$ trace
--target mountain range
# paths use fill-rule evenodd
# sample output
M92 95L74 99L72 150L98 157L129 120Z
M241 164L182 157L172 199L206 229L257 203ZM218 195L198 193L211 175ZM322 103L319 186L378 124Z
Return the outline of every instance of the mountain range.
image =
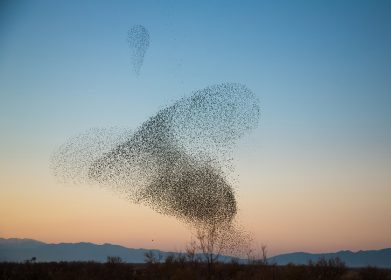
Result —
M80 261L88 261L105 262L108 256L119 256L124 262L133 263L141 263L145 262L145 253L152 252L163 260L169 255L176 254L175 252L166 252L158 250L139 249L127 248L122 246L110 244L104 244L100 245L96 244L83 242L77 243L66 243L50 244L30 239L8 238L10 239L0 238L0 262L21 262L35 258L37 262ZM298 264L308 264L309 261L316 261L322 257L326 259L338 257L349 267L356 267L373 266L391 268L391 248L386 249L361 251L356 252L348 251L341 251L333 253L328 253L316 254L301 252L282 254L269 258L269 262L284 265L289 263ZM232 259L230 256L222 256L221 261L228 261Z

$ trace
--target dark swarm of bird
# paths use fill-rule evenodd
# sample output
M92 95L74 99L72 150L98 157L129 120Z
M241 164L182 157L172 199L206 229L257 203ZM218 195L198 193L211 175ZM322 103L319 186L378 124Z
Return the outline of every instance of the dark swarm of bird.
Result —
M53 153L51 163L54 175L63 182L96 184L116 191L132 202L145 205L162 214L175 217L196 229L214 228L225 231L225 235L235 243L240 239L238 227L233 226L238 209L234 186L232 156L235 145L241 137L257 126L260 115L259 101L255 94L244 85L237 83L222 83L195 91L189 96L181 98L171 105L162 109L148 119L133 131L114 127L90 129L68 140ZM134 26L129 32L130 43L133 50L133 64L135 72L139 72L145 52L149 45L149 33L143 26Z

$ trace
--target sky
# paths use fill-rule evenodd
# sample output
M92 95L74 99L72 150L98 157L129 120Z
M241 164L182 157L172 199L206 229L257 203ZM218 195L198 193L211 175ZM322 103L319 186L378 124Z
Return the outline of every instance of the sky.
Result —
M239 142L234 153L237 181L235 187L239 209L238 218L245 229L252 233L256 245L266 244L270 254L297 251L322 252L391 248L391 1L330 0L326 1L21 1L2 1L0 5L0 237L31 238L47 242L79 242L112 243L131 247L156 248L166 250L182 250L191 237L189 227L169 216L163 216L146 207L133 204L106 189L85 185L58 184L49 167L49 159L54 150L67 139L89 128L117 126L135 129L150 116L179 98L190 95L193 91L224 82L239 82L251 89L261 101L261 117L259 127ZM139 76L133 72L127 33L133 25L142 25L149 31L150 42Z

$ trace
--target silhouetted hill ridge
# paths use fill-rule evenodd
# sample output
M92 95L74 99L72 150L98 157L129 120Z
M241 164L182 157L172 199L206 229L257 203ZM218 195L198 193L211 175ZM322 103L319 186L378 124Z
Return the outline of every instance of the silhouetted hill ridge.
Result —
M8 239L0 238L0 261L14 261L19 262L36 257L38 261L44 262L55 261L93 261L102 262L106 261L107 256L118 256L127 262L140 263L144 262L144 253L151 251L165 256L171 253L157 250L137 249L130 249L119 245L105 244L100 245L86 242L72 243L62 243L52 244L26 239Z
M321 258L329 259L338 257L343 261L349 266L352 267L375 266L380 267L391 267L391 248L385 248L387 249L373 250L362 250L355 252L348 250L344 250L333 253L315 253L297 252L278 255L271 258L270 257L270 261L279 264L284 265L289 263L300 264L308 264L309 260L315 261Z
M128 248L118 245L107 243L101 245L87 242L71 243L62 243L52 244L30 239L6 238L0 238L0 261L17 262L21 262L36 257L38 261L42 262L57 261L88 261L105 262L108 256L119 256L123 261L131 263L144 263L146 253L151 251L162 256L162 259L171 254L177 254L174 252L166 252L158 250L152 250L140 248ZM308 264L309 260L316 261L322 257L328 259L338 257L345 262L347 266L354 267L374 266L391 268L391 248L377 250L370 250L353 252L348 250L343 250L333 253L321 253L321 254L302 252L297 252L282 254L269 258L269 262L284 265L289 263L300 264ZM226 256L222 256L221 261L230 261L232 257Z

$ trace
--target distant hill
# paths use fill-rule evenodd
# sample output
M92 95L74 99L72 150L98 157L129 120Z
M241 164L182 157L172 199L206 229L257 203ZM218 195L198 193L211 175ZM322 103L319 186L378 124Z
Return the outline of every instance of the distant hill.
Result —
M29 239L18 239L14 238L8 239L0 238L0 261L20 262L36 257L37 261L43 262L56 261L90 261L105 262L108 256L119 256L123 261L133 263L144 263L144 254L147 252L152 251L157 254L160 254L164 257L171 253L157 250L135 249L131 249L117 245L108 244L98 245L97 244L81 242L82 243L65 243L51 244Z
M341 251L333 253L314 254L302 252L291 253L278 255L269 259L270 262L279 264L284 265L289 263L300 264L308 264L309 260L315 261L321 258L329 259L337 257L344 261L347 266L352 267L357 267L374 266L378 267L391 268L391 248L386 249L361 251L356 252L348 251Z
M160 254L164 260L166 256L176 253L170 252L164 252L159 250L137 249L132 249L117 245L107 244L100 245L91 243L66 243L50 244L30 239L22 239L12 238L8 239L0 238L0 262L8 261L9 262L21 262L35 257L39 262L60 261L88 261L105 262L108 256L119 256L123 261L131 263L143 263L145 260L144 256L146 252L152 251L156 254ZM374 266L391 268L391 247L390 249L362 251L357 252L345 251L340 251L335 253L315 254L300 252L296 253L282 254L269 258L269 262L284 265L289 263L300 264L307 264L310 260L315 261L322 257L327 259L338 257L345 262L347 266L354 267ZM223 256L221 261L229 261L232 257Z

